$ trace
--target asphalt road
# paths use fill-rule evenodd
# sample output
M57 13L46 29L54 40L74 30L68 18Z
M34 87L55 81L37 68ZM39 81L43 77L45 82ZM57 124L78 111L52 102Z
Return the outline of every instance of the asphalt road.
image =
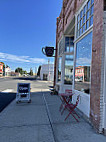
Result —
M9 103L15 99L17 90L17 83L30 83L31 87L31 92L37 92L46 91L50 89L50 88L53 84L52 82L37 80L36 81L35 77L8 77L8 78L6 77L4 78L0 78L0 113L8 104L9 106Z
M49 82L49 83L46 81L42 81L38 80L37 81L35 77L7 77L9 78L6 77L4 78L0 78L0 92L12 92L16 93L17 91L17 83L30 83L31 85L31 92L33 92L37 89L41 91L41 89L45 89L48 88L49 85L47 84L50 84L50 86L54 83Z

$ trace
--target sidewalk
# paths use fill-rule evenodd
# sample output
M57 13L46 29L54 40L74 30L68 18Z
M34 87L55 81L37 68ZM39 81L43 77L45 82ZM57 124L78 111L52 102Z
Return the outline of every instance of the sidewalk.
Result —
M16 104L15 100L3 111L0 114L0 142L84 142L104 142L106 141L106 137L102 135L96 133L94 129L82 118L81 118L79 123L78 123L70 116L65 122L64 119L65 117L67 112L66 112L61 116L59 111L60 101L58 97L59 96L52 96L48 93L46 92L42 93L40 92L36 92L31 94L32 103L28 104L29 103L22 103Z

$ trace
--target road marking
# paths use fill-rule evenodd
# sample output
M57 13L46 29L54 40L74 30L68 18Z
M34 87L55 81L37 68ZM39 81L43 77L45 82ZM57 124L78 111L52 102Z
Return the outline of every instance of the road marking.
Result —
M13 89L8 89L1 91L2 92L6 93L13 92Z
M31 92L42 92L40 91L46 92L51 90L48 89L36 88L31 88Z

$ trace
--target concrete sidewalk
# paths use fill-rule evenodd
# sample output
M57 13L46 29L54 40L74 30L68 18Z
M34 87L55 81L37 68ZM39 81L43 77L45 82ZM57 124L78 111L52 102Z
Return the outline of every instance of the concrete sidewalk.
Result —
M68 121L63 121L66 116L67 112L65 112L61 117L59 110L60 103L60 99L56 96L51 96L48 91L48 93L46 92L43 93L39 92L35 92L37 93L32 93L31 96L32 103L28 104L29 103L22 103L16 104L14 100L0 115L0 142L83 142L81 141L88 142L104 142L106 141L106 137L102 135L96 133L94 129L82 118L80 118L80 122L78 124L71 116L66 120Z

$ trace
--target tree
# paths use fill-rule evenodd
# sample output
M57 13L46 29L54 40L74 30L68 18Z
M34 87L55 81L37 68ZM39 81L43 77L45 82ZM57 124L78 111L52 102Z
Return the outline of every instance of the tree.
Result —
M41 66L39 66L37 74L37 76L41 76L40 75Z
M17 73L20 73L22 76L23 72L23 69L19 67L15 69L16 74Z
M23 74L27 74L27 71L23 70L23 69L19 67L15 69L15 72L20 73L22 75Z
M27 74L27 71L25 70L23 70L23 74Z
M32 77L33 75L33 71L31 67L30 69L30 73L29 73Z

